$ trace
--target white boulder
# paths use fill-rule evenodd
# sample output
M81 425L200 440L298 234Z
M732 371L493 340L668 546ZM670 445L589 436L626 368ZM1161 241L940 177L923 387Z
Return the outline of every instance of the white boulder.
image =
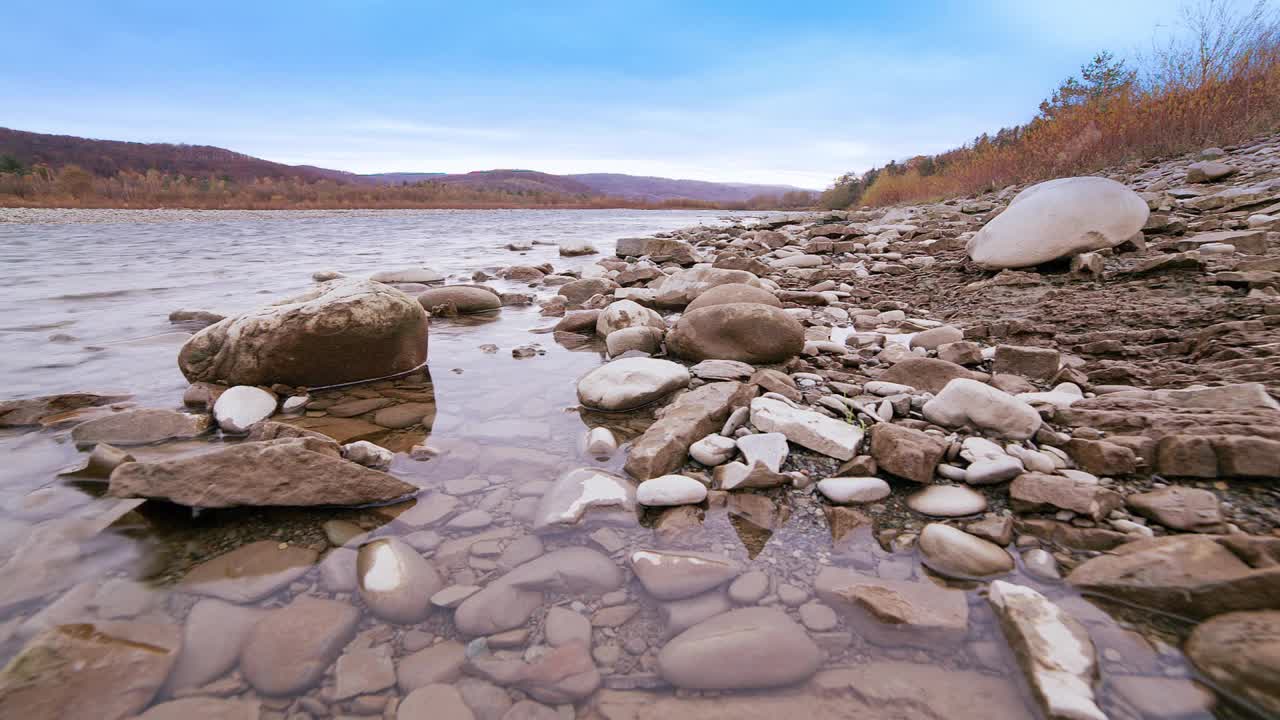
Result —
M1032 266L1080 253L1117 246L1141 230L1149 215L1148 205L1139 195L1121 183L1101 177L1073 177L1053 180L1031 186L1015 196L1006 210L986 224L967 244L967 253L977 264L990 268L1016 268Z

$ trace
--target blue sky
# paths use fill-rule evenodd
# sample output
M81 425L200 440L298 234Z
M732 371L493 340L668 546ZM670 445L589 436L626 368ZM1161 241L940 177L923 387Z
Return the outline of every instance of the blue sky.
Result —
M1156 28L1175 20L1178 0L974 0L970 2L498 2L290 1L194 3L8 0L0 27L0 126L113 139L218 145L272 160L365 172L466 170L519 167L554 172L618 172L698 179L825 186L839 173L955 146L984 131L1026 121L1049 91L1100 48L1124 55L1149 43Z

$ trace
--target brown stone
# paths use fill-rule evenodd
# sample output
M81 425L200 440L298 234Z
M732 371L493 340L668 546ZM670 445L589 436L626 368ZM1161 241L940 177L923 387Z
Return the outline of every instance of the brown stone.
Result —
M1068 442L1064 449L1083 471L1098 475L1132 475L1137 469L1136 456L1130 448L1103 440L1091 440L1075 438Z
M303 294L217 323L194 334L179 351L179 366L189 381L220 382L231 385L269 385L277 382L294 386L320 386L376 378L410 370L427 360L427 315L418 301L389 286L366 280L349 279L320 284Z
M89 407L97 407L129 399L129 395L116 395L112 396L89 393L69 393L25 399L0 402L0 427L19 427L40 425L43 418Z
M177 658L181 640L178 626L136 622L61 625L47 630L34 637L0 673L0 717L28 720L122 720L144 709L160 689Z
M306 573L318 558L318 553L311 548L281 543L271 540L262 540L245 545L201 563L188 572L179 587L186 592L215 597L238 603L255 602L281 589Z
M1009 489L1012 508L1017 512L1069 510L1099 520L1124 504L1123 496L1096 483L1059 476L1039 473L1025 473L1015 478Z
M877 380L911 386L918 390L938 394L951 379L961 378L984 380L988 377L984 374L974 372L954 363L934 358L912 357L902 359L876 378Z
M802 394L793 379L785 373L772 369L764 368L756 371L748 381L749 384L756 385L766 392L775 392L795 402L801 402Z
M896 476L922 483L931 483L936 469L946 452L946 445L942 440L921 431L889 423L878 423L872 428L870 453L879 468Z
M668 349L679 358L696 361L711 359L733 360L756 364L766 364L783 362L799 354L804 347L804 329L797 320L780 308L756 303L731 303L709 306L683 314L667 339Z
M1221 532L1226 528L1217 497L1211 491L1177 486L1170 486L1149 492L1130 495L1125 500L1130 510L1172 529L1193 532Z
M1051 348L1005 345L999 345L996 350L993 368L996 373L1005 373L1017 375L1034 380L1049 381L1057 374L1061 361L1060 352Z
M818 597L829 606L847 615L857 631L876 644L889 646L906 645L931 649L939 645L956 643L962 640L968 628L968 607L964 592L946 588L927 582L898 581L864 575L849 569L827 566L820 571L814 584Z
M1280 611L1270 610L1258 612L1235 612L1217 616L1198 626L1192 633L1185 647L1186 654L1199 670L1231 696L1242 698L1269 715L1280 716Z
M747 405L756 392L756 386L729 381L711 383L679 395L663 412L661 417L650 426L631 446L625 467L626 472L638 480L644 480L673 472L685 463L690 445L708 435L719 430L734 408Z
M732 283L714 287L702 293L686 307L685 312L690 312L701 308L732 303L755 303L779 307L783 305L772 292L766 289L739 283Z
M156 463L135 462L122 465L112 472L108 493L114 497L160 498L193 507L358 505L388 502L415 492L419 489L387 474L341 459L334 444L310 438L245 443L208 453Z
M200 436L213 427L210 416L202 414L192 414L162 409L143 408L122 411L86 421L75 426L72 431L72 437L77 445L82 447L102 443L124 446L148 444L174 439L185 439Z
M1070 583L1080 588L1124 601L1196 618L1203 618L1225 612L1271 608L1280 592L1280 565L1274 563L1258 568L1252 567L1225 545L1212 537L1200 535L1180 535L1138 541L1117 547L1113 554L1096 557L1077 567L1067 578Z

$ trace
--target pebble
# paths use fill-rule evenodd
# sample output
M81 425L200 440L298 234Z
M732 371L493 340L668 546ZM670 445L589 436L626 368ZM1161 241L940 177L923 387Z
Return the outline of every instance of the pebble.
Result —
M728 595L733 602L742 605L754 604L767 594L770 586L769 576L762 571L754 570L737 577L730 585L728 589Z
M680 475L666 475L643 481L636 490L637 501L642 505L653 507L671 506L701 503L707 497L707 487L695 479Z
M987 506L986 497L966 487L955 485L933 485L908 497L906 503L911 509L922 514L937 517L958 517L976 514L985 510Z
M882 479L875 477L836 477L823 479L817 483L818 490L833 503L842 504L859 504L876 502L885 498L891 494L891 489L888 483Z

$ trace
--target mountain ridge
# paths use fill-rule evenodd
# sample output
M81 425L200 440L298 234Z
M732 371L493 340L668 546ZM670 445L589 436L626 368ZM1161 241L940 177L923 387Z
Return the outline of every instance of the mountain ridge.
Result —
M502 169L480 170L466 173L398 172L361 174L309 165L288 165L212 145L132 142L40 133L0 127L0 156L9 155L25 166L43 164L57 169L74 164L99 177L109 177L119 172L176 174L207 177L245 183L264 178L278 179L297 178L309 183L325 181L355 185L409 185L426 182L513 193L552 193L581 198L612 197L649 202L688 200L722 203L743 202L757 197L816 191L785 185L716 182L609 173L552 174L533 170Z

